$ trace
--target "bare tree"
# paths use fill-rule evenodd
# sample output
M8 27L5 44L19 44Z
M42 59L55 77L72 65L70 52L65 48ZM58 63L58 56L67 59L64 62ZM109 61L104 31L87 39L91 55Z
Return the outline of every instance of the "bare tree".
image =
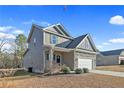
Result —
M8 43L8 40L4 38L1 38L0 41L0 53L6 50L4 47L4 45Z
M9 49L11 53L12 55L13 53L13 67L18 67L19 64L20 66L19 58L17 54L17 44L16 46L15 42L10 42L11 48Z
M5 44L9 43L8 42L7 39L3 38L1 38L0 41L0 67L2 68L4 64L4 53L6 50L5 46L4 48Z

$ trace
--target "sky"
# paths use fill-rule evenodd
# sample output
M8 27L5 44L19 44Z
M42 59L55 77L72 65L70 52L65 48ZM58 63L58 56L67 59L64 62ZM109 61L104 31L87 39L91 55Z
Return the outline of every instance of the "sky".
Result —
M24 34L28 37L32 23L38 24L42 26L46 27L50 25L58 23L62 23L69 33L74 37L75 37L88 33L91 35L94 42L97 48L101 51L111 50L116 49L124 48L124 6L83 6L85 5L79 6L62 6L64 5L58 6L48 6L42 5L44 6L0 6L0 38L7 37L5 38L11 39L15 39L15 37L19 34L23 33Z

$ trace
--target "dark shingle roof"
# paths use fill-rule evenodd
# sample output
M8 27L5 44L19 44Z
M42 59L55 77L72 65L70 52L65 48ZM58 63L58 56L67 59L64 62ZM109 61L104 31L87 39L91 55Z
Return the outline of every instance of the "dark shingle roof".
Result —
M73 39L74 40L69 40L62 43L56 45L57 47L70 48L75 48L87 35L88 34L84 35L83 35Z
M118 50L113 50L109 51L99 52L105 56L114 55L120 55L123 50L124 52L124 49L116 49Z
M71 42L71 40L67 40L69 41L66 41L56 45L57 47L61 47L66 48Z

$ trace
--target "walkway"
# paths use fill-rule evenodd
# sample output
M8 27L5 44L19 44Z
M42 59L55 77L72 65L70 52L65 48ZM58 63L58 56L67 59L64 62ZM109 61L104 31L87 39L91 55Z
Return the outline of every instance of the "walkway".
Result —
M121 77L124 77L124 72L118 72L110 71L98 70L92 70L89 72L99 74L109 75Z

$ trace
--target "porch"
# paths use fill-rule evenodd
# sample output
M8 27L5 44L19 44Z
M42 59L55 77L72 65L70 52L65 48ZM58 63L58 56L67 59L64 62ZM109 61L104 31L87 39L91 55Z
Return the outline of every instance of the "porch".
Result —
M73 52L72 49L69 49L58 47L53 46L49 45L45 45L44 48L44 54L45 56L44 57L45 61L44 59L45 63L45 67L44 65L45 69L44 69L46 72L52 69L54 69L58 68L62 65L64 64L69 65L68 62L70 58L69 59L67 58L68 56L69 55ZM72 57L71 58L72 60Z

